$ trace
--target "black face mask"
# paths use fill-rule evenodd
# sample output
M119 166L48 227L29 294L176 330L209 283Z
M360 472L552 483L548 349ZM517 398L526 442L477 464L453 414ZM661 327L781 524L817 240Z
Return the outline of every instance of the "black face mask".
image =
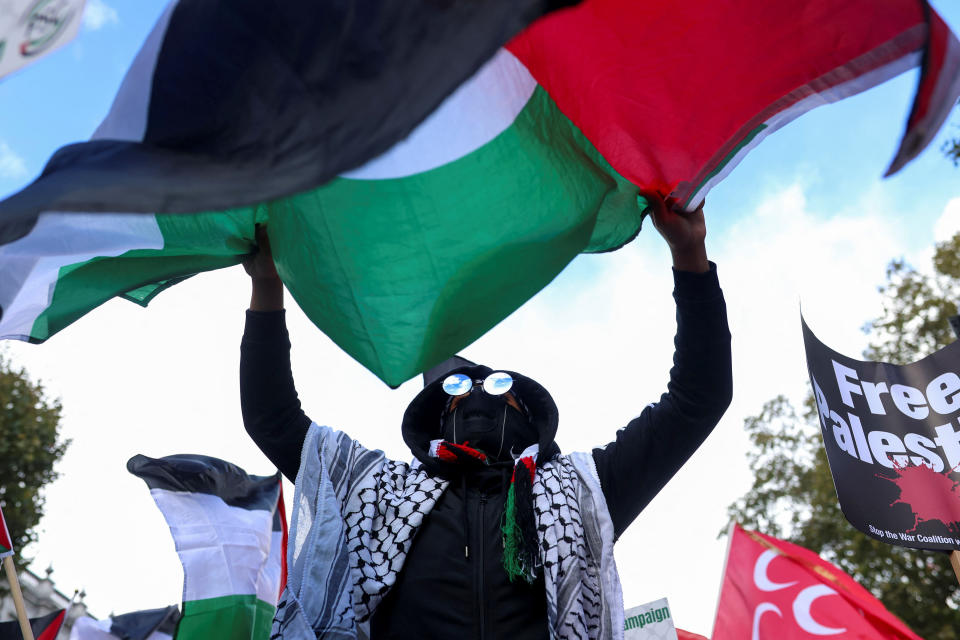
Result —
M479 389L475 389L460 400L455 409L445 414L442 424L442 438L458 444L468 443L470 447L482 451L495 461L513 460L515 455L519 455L524 449L538 441L538 435L535 428L524 414L508 404L503 396L490 395Z

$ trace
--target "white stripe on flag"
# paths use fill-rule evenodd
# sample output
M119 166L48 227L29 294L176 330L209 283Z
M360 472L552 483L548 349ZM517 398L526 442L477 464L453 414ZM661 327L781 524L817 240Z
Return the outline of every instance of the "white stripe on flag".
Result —
M507 50L501 49L497 54L452 94L404 140L394 145L390 150L359 168L343 174L346 178L368 180L399 178L423 172L459 159L493 140L513 123L536 89L537 83L523 64Z
M56 212L41 214L32 230L25 236L0 248L0 263L5 271L0 282L0 307L4 310L0 321L0 339L27 339L36 319L49 306L61 268L97 257L114 257L134 249L163 249L164 241L154 215L118 214L89 214Z
M119 637L109 632L112 627L112 620L108 618L104 620L95 620L89 617L81 617L76 619L70 633L69 640L118 640ZM172 640L172 635L159 631L153 631L145 640Z
M152 90L152 82L157 59L173 12L179 0L172 0L156 24L128 70L107 115L90 139L114 139L141 142L145 134Z
M95 620L89 617L80 617L75 620L70 633L69 640L117 640L117 637L110 633L112 623L111 619L99 620Z
M184 571L184 602L233 595L255 595L265 602L275 604L278 596L279 582L279 555L275 571L271 565L271 546L273 513L263 510L251 510L227 505L220 497L208 494L170 491L162 489L152 489L151 493L169 525ZM271 573L276 574L273 580L268 579Z
M257 588L257 592L260 599L275 605L279 599L279 590L282 568L282 531L272 531L268 561L259 577ZM274 589L271 596L270 588Z

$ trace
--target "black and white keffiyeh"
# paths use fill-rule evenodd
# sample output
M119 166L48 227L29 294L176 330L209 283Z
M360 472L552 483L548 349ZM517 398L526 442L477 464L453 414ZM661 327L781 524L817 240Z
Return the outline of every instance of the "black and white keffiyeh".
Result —
M313 423L306 438L296 485L288 555L289 577L273 624L272 637L294 640L366 638L369 619L400 573L415 533L448 484L443 479L430 476L422 466L389 460L379 451L368 450L342 433ZM623 606L619 580L613 560L613 530L590 454L578 453L558 457L537 469L533 493L548 608L550 638L565 639L623 638Z

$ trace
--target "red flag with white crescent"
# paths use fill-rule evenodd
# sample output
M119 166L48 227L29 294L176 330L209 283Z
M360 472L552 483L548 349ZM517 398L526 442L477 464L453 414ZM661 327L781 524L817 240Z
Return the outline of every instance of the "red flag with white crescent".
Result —
M748 531L735 524L732 532L716 619L712 636L712 640L764 640L768 638L779 640L806 640L834 637L886 640L922 640L870 593L845 573L810 550L760 533Z

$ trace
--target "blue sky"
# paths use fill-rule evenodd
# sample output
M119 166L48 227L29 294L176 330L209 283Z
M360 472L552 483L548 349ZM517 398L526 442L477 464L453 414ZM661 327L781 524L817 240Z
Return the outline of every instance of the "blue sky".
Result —
M929 255L936 225L953 206L960 217L960 173L938 150L944 138L960 135L960 119L956 111L932 146L891 180L880 179L899 141L917 79L913 71L851 99L812 111L762 142L707 199L708 252L718 262L734 335L735 399L716 432L617 544L627 607L668 596L679 626L709 634L725 546L715 536L725 523L724 509L750 485L741 420L778 392L801 397L806 384L797 317L798 299L817 336L836 350L856 357L863 345L862 324L878 311L877 287L887 260L901 254L919 264ZM142 483L126 474L122 464L135 452L154 456L189 451L231 459L255 474L272 471L240 427L236 380L237 348L249 287L237 268L191 279L158 297L146 311L123 301L110 302L43 345L10 344L7 352L64 401L64 435L75 440L59 469L63 477L50 487L39 543L30 547L38 570L53 562L61 589L85 588L96 616L177 602L182 579L169 535ZM594 447L660 394L670 363L673 313L667 252L653 230L646 227L634 243L612 254L581 257L537 297L463 353L469 359L530 374L551 390L561 409L560 445L567 451ZM127 66L165 3L154 0L88 0L88 21L75 41L0 83L0 197L16 191L37 175L56 147L88 138L105 114ZM399 458L408 457L397 428L403 409L418 388L415 380L392 392L334 347L294 309L289 310L294 370L307 413ZM960 28L960 2L941 0L932 3L957 32ZM585 379L598 385L589 403L577 394Z

